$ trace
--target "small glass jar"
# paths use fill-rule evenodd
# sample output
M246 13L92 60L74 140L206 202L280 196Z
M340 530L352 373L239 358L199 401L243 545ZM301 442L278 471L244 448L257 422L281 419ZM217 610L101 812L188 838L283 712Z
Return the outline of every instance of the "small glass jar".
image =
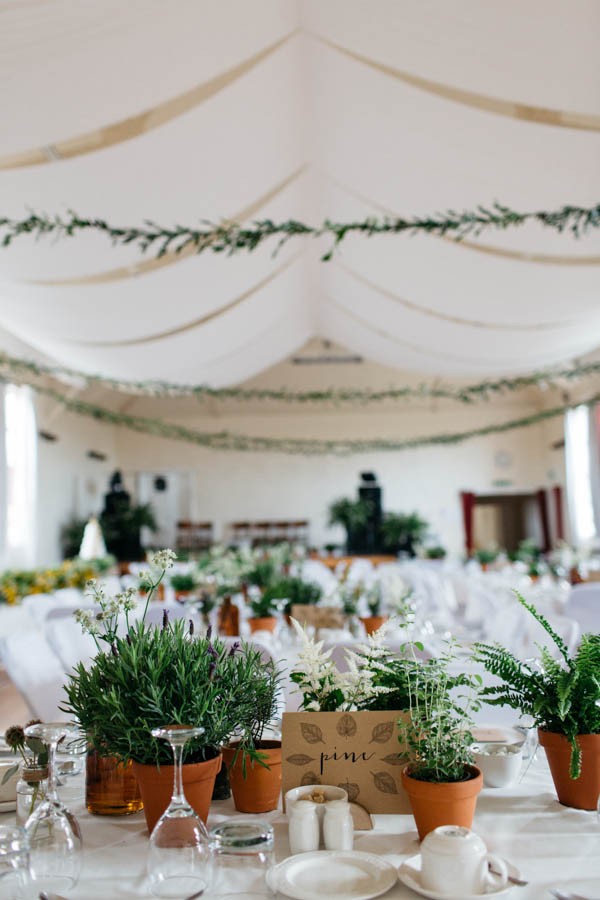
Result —
M266 880L267 873L274 863L274 845L273 826L263 821L238 818L229 820L213 828L210 834L212 851L215 859L215 895L234 896L240 900L244 896L253 897L257 895L272 896Z
M134 774L131 760L125 764L121 763L114 757L104 756L89 748L86 759L86 805L88 812L95 815L118 816L136 813L143 808L143 804L137 780Z
M27 820L37 807L46 798L48 771L47 766L24 766L19 780L16 787L16 825L24 825Z

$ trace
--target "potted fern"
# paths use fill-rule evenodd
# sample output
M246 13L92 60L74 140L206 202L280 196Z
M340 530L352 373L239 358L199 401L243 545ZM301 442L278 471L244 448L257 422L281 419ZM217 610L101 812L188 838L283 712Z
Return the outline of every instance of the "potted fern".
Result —
M482 695L488 703L512 707L531 717L537 726L540 743L545 749L559 801L567 806L589 810L595 809L600 791L600 634L584 634L576 654L571 656L565 643L539 611L516 592L517 599L544 629L558 650L558 660L547 647L540 648L540 660L535 664L520 661L508 650L500 645L480 643L476 645L475 656L491 674L500 679L500 683L483 689Z
M400 741L405 745L409 763L402 772L402 784L409 797L420 840L438 826L452 824L471 828L477 799L483 783L482 773L474 764L470 748L472 741L470 712L478 707L479 677L464 674L453 676L449 674L449 666L455 659L451 645L441 657L422 663L415 659L408 678L410 716L398 723ZM451 691L456 688L466 688L468 693L452 698Z

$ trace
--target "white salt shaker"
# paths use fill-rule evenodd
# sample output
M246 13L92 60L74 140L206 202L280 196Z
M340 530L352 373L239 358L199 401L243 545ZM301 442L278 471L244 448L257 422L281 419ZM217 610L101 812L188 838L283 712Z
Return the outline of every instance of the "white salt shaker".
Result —
M289 839L290 849L292 854L315 851L319 849L320 837L319 821L317 815L316 802L302 800L293 804L289 812Z
M331 801L325 805L325 815L323 827L323 832L325 847L328 850L348 851L353 849L354 827L349 805L346 801Z

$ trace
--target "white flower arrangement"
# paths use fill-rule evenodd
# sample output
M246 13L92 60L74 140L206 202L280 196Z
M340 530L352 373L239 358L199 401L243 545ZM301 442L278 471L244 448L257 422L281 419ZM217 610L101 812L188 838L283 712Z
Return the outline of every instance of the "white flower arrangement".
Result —
M315 641L293 617L292 624L301 641L301 647L296 664L290 677L303 695L303 709L314 711L354 711L365 707L378 695L388 693L390 689L374 683L376 676L387 669L387 664L391 656L391 650L385 646L385 638L391 626L388 621L376 632L367 637L367 643L357 646L356 650L346 649L345 653L348 670L341 673L331 658L333 649L324 650L324 641Z
M137 588L130 587L111 598L107 598L104 585L92 578L86 584L85 595L92 599L99 609L78 609L74 611L74 617L84 632L92 636L99 650L100 648L99 640L112 645L118 633L120 615L125 615L126 628L129 632L129 613L137 608ZM142 620L144 618L151 598L164 576L167 569L172 568L176 555L172 550L164 549L149 555L148 562L150 569L140 575L141 582L147 586L147 596Z

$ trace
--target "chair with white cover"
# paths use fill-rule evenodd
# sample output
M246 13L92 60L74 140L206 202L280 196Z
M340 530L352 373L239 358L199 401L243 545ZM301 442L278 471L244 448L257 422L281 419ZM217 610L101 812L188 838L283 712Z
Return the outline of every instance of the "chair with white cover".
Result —
M19 633L14 633L0 640L0 658L9 677L22 695L34 716L47 722L68 720L68 715L60 710L58 706L66 700L63 688L65 678L63 666L41 630L35 629Z
M567 615L578 622L582 633L591 633L596 634L600 633L600 582L575 585L571 591L565 609Z
M78 588L70 587L55 590L53 594L56 601L62 606L76 608L80 608L85 606L89 606L93 604L93 599Z
M53 593L38 593L25 596L22 600L21 605L29 614L34 621L38 624L42 622L52 610L64 605L59 599L58 601Z
M98 651L95 643L91 635L82 632L81 625L70 615L56 615L56 611L47 618L44 629L45 636L50 646L58 658L65 674L70 672L81 661L86 666Z

